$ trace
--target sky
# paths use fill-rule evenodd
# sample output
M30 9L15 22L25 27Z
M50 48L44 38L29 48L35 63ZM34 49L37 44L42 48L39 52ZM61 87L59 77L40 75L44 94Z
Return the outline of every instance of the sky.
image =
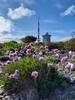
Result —
M42 40L42 35L43 35L47 32L52 36L51 40L56 42L57 41L64 41L69 39L72 38L71 33L75 31L75 0L0 0L0 43L6 42L8 41L17 40L17 41L21 38L28 35L32 35L37 36L37 28L38 18L39 16L40 26L40 37Z

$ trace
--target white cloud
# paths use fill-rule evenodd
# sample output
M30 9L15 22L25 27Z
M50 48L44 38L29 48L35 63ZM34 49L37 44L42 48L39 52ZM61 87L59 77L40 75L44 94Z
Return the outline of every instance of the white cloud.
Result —
M0 16L0 33L9 32L11 32L12 28L12 26L13 26L11 21L10 20L3 18L5 17Z
M1 43L13 40L14 38L15 40L15 36L12 34L11 33L13 30L13 24L10 20L5 18L6 17L0 16L0 43Z
M66 16L75 14L75 6L73 5L71 6L67 9L64 11L65 12L60 15L65 16Z
M14 20L19 19L25 16L31 16L36 14L37 13L33 10L26 8L25 9L23 5L20 6L20 7L13 10L10 8L9 7L8 15L10 18Z
M0 43L9 42L9 41L16 40L16 37L13 35L8 33L4 35L5 34L0 33Z

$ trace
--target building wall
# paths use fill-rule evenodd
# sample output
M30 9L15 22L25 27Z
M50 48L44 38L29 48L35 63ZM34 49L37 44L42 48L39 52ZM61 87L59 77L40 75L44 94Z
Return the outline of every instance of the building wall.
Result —
M43 43L46 44L50 43L51 41L51 35L47 34L43 35Z

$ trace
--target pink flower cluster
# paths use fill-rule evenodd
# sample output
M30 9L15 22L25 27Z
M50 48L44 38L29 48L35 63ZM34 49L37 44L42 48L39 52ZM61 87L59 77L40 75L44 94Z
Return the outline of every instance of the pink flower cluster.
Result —
M13 57L17 56L17 52L15 51L16 52L11 52L9 53L9 57Z
M39 56L39 61L44 62L45 60L45 59L42 55L40 58Z
M68 61L68 57L67 56L64 56L63 58L62 56L61 63L64 63Z
M49 46L45 45L45 49L48 49L48 47Z
M37 78L38 76L38 72L37 71L33 71L31 74L32 77Z
M27 49L26 51L26 55L31 55L31 49Z
M14 73L9 75L7 72L6 74L5 77L6 75L6 80L17 79L18 79L20 74L19 72L20 71L16 69Z
M13 61L7 60L6 62L1 65L5 66L9 66L12 62Z
M66 66L64 67L67 68L70 70L72 70L74 68L74 64L73 64L69 62L68 62Z

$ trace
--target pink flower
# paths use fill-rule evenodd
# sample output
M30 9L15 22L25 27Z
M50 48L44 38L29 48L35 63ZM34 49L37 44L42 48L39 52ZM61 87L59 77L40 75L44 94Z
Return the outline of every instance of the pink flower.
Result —
M14 78L13 77L13 74L11 74L7 77L10 79Z
M2 66L6 66L10 65L6 62L2 64L4 65Z
M31 55L31 49L27 49L26 52L27 55Z
M68 57L66 56L64 57L63 58L62 56L61 63L64 63L68 61Z
M19 78L19 74L15 73L14 72L13 77L14 79L18 79Z
M16 51L14 54L13 52L13 56L17 56L17 55Z
M5 62L8 64L10 64L13 63L9 60Z
M31 74L32 77L37 78L38 76L38 72L37 71L33 71Z
M17 69L16 68L15 73L19 73L19 70Z
M8 73L5 74L6 80L11 80L13 78L13 74L8 75L10 74Z
M65 67L66 68L70 69L71 71L74 67L74 64L70 63L69 61Z
M75 53L73 56L72 54L72 59L75 59Z
M45 45L45 49L48 49L48 47L49 46Z
M14 72L13 77L15 79L18 79L19 75L19 70L15 70L15 74Z
M49 63L47 65L48 69L49 68L53 67L53 64Z
M17 79L19 78L19 70L15 70L15 72L14 73L9 75L8 73L5 74L6 80Z
M43 56L41 57L39 57L39 61L43 62L45 59Z

